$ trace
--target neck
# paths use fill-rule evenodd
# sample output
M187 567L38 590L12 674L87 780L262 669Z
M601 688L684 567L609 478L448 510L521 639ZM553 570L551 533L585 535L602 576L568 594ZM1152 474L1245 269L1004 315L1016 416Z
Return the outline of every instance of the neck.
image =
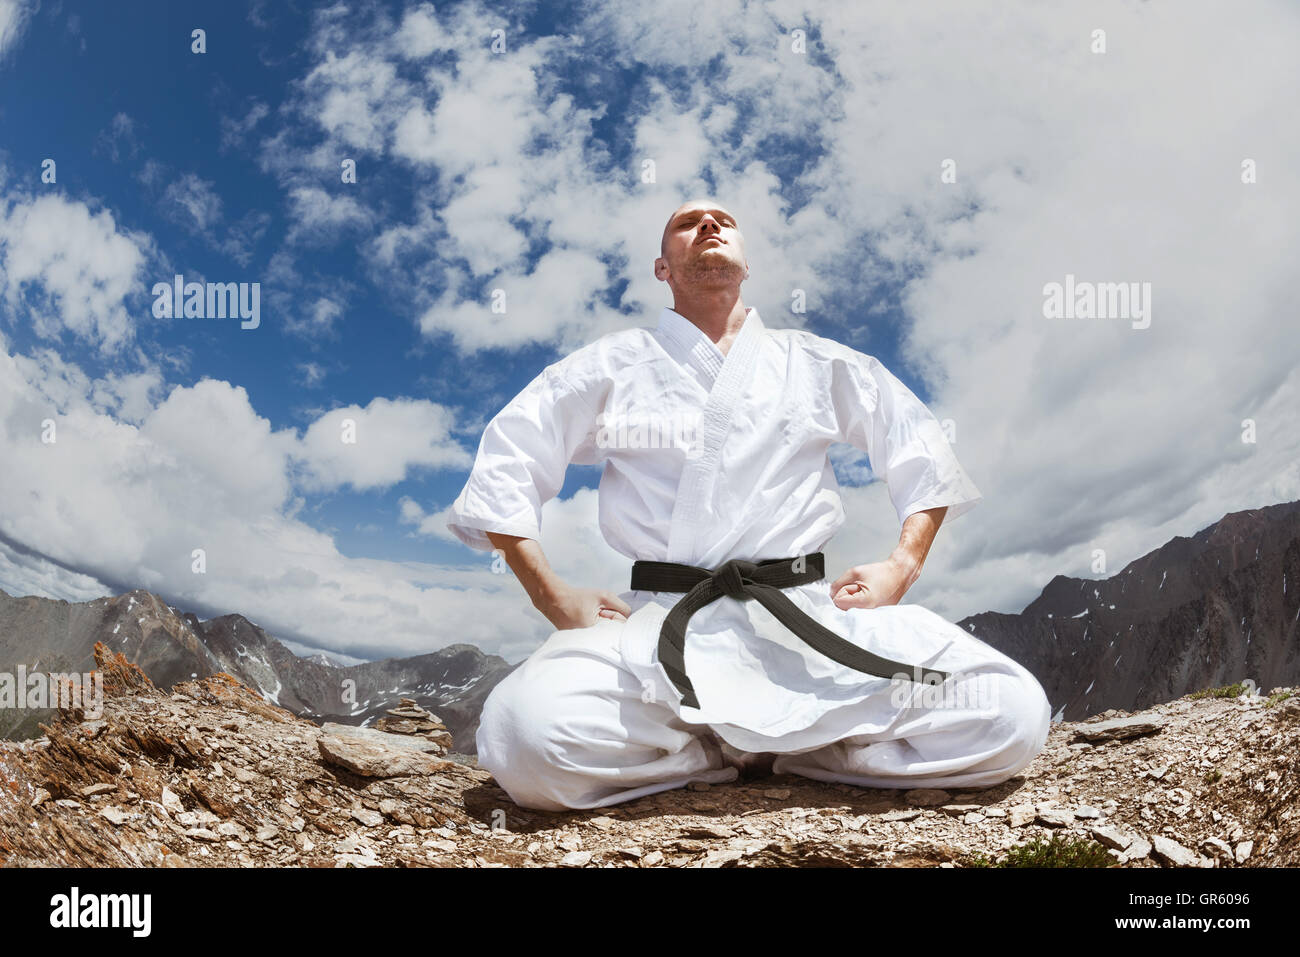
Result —
M724 339L731 340L744 324L747 310L740 296L739 287L719 289L708 289L695 291L675 290L673 310L692 322L716 344Z

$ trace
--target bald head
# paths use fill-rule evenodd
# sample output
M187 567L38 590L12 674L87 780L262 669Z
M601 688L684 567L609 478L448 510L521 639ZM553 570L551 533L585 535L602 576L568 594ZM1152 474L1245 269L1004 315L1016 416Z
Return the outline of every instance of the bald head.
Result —
M681 225L685 225L687 221L697 222L699 217L688 214L708 212L725 224L728 223L738 229L734 218L729 211L714 199L704 198L686 202L677 208L668 218L661 236L661 257L666 257L667 240L670 232L680 217Z

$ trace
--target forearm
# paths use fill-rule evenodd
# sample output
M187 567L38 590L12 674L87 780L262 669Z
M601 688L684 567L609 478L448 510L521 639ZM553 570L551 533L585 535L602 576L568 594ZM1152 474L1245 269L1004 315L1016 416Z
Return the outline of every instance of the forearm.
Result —
M507 563L524 588L534 606L540 610L552 600L555 592L562 582L551 568L538 542L532 539L490 532L485 532L487 537L494 547L502 553Z
M488 532L487 536L494 548L500 551L527 593L535 608L558 629L580 628L589 626L603 619L624 621L631 612L630 606L617 595L607 590L571 587L552 571L538 542L532 539Z
M926 557L947 510L946 506L924 510L910 515L901 528L899 543L889 559L907 572L909 587L919 576Z

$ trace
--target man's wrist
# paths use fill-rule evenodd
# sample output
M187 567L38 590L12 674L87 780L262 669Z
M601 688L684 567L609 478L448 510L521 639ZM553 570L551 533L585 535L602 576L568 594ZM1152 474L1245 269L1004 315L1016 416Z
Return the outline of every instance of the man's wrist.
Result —
M902 571L907 577L910 584L920 573L923 561L917 554L904 549L897 549L889 556L889 561Z
M564 586L563 581L554 575L538 576L529 595L536 609L541 610L552 608L557 604L557 600Z

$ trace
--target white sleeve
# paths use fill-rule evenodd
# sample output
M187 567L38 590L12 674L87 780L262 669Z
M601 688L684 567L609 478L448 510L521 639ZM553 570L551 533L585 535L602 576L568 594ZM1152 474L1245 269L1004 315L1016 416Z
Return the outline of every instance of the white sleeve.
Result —
M907 386L884 367L875 357L856 352L851 360L835 364L832 392L841 433L839 439L867 453L873 474L885 481L901 525L914 512L947 505L946 523L965 513L982 500L982 495L960 464L937 419Z
M546 368L489 422L485 430L467 483L449 510L448 528L464 543L475 549L491 550L493 546L484 533L489 532L539 539L542 506L559 492L569 463L595 464L601 457L596 445L596 416L586 401L554 365Z

